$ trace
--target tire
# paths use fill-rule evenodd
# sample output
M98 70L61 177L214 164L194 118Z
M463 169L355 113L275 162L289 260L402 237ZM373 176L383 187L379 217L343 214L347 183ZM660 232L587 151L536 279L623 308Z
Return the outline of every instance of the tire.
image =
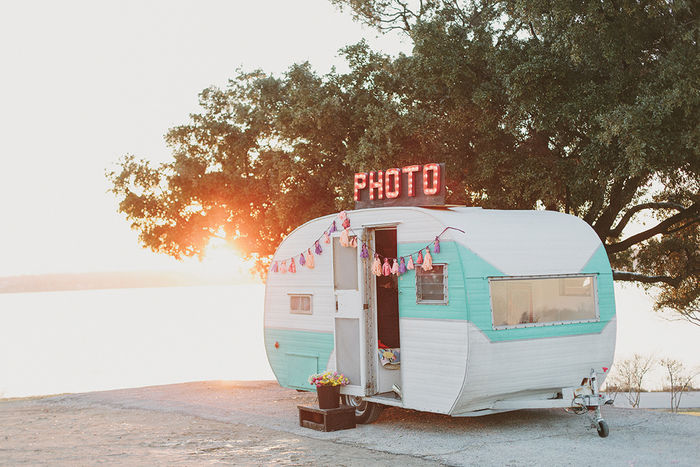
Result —
M367 424L372 423L378 419L383 409L382 405L364 400L360 397L354 396L342 395L342 403L355 408L355 422L361 424Z
M596 425L597 431L600 437L603 438L607 437L609 434L609 428L606 421L602 419L596 423Z

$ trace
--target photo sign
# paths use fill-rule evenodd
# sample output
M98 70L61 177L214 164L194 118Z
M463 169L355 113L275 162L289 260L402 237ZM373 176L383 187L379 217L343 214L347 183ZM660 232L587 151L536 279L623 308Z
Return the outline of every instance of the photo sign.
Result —
M432 163L423 165L413 165L370 172L355 173L354 178L354 191L355 209L394 206L431 206L444 205L445 199L444 174L445 163Z

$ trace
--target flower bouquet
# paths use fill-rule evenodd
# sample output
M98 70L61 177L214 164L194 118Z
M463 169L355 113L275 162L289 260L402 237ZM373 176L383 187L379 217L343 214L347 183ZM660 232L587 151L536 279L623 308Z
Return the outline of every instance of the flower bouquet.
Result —
M349 384L349 379L342 374L335 371L329 370L323 373L311 375L308 380L311 385L316 387L319 404L319 408L324 409L338 408L339 404L340 386Z

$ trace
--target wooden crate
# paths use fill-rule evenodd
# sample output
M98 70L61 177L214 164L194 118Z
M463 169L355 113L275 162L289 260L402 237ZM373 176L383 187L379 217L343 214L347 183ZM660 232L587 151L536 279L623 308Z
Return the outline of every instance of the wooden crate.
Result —
M299 414L299 422L301 426L319 431L327 432L353 428L356 428L355 415L355 408L342 405L338 408L332 409L321 409L316 407L298 406Z

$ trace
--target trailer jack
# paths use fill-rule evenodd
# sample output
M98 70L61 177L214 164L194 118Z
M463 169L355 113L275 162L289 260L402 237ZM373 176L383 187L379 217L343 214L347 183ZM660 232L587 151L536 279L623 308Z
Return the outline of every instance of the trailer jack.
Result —
M573 391L572 403L569 411L579 415L586 414L589 418L591 422L591 427L596 429L600 437L604 438L609 435L609 428L607 422L602 418L601 409L601 405L611 404L612 400L605 394L599 392L597 378L595 369L591 369L590 376L582 381L582 386Z

